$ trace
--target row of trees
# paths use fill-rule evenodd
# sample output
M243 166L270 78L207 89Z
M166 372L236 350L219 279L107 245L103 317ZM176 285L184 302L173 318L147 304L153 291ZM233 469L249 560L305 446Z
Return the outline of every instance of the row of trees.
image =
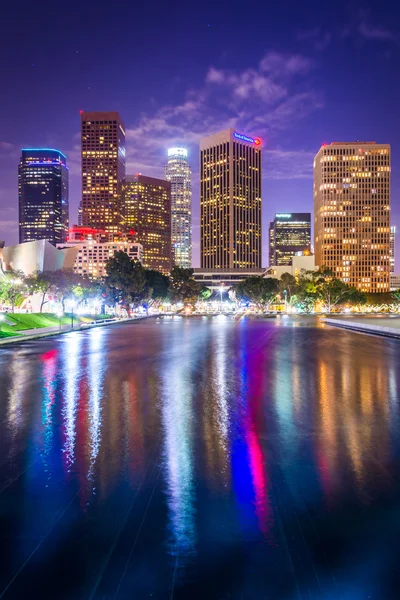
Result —
M60 303L64 312L67 300L73 301L76 308L90 300L97 300L100 304L112 306L118 303L124 307L129 316L132 308L142 305L149 307L167 301L193 305L200 298L206 298L211 292L193 279L193 269L174 267L169 277L157 271L146 269L138 261L132 260L124 251L118 251L107 263L107 276L101 280L94 280L67 270L36 272L26 277L19 271L10 271L0 274L0 302L6 304L13 313L15 306L20 306L26 297L33 294L40 294L40 313L45 305L52 299Z
M236 288L236 296L238 300L252 302L260 311L268 310L271 304L278 301L285 301L289 306L293 306L304 312L308 313L315 309L316 303L321 303L329 313L337 307L348 303L352 305L362 305L372 301L371 297L336 278L333 272L324 266L316 271L303 271L297 278L288 273L284 273L280 280L253 276L238 284Z
M193 276L195 270L174 266L169 277L157 271L145 269L139 262L130 259L125 252L121 251L116 253L109 261L107 265L107 276L104 283L108 294L112 296L115 301L124 304L129 316L131 308L140 305L154 306L161 302L182 303L186 305L194 305L198 300L207 298L211 293L207 288L196 282Z
M146 269L138 261L132 260L124 251L118 251L107 263L107 276L101 280L95 280L76 274L71 271L37 272L27 277L20 272L8 271L0 275L0 302L9 306L12 311L30 294L40 294L40 313L46 303L53 299L60 303L64 312L67 300L72 300L76 308L90 300L109 306L118 304L126 309L129 316L132 309L141 305L148 307L168 302L194 306L197 301L207 299L211 294L210 290L194 280L193 269L174 267L169 277L157 271ZM253 303L260 311L268 310L273 303L281 302L305 312L311 312L319 302L329 313L336 307L348 303L352 305L374 304L378 306L397 306L400 299L400 293L366 295L335 277L333 272L324 267L316 271L303 271L297 278L285 272L280 280L258 276L249 277L236 286L233 295L237 302Z

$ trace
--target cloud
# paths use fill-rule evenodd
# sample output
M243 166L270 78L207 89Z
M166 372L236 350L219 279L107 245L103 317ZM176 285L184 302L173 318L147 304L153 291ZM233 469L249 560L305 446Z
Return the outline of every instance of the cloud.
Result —
M277 133L292 126L296 122L323 105L320 96L311 86L308 75L315 67L314 61L299 54L270 52L261 58L258 64L241 70L233 69L222 69L212 66L207 71L202 85L195 89L189 89L180 104L159 107L150 114L142 114L135 125L127 128L127 173L146 172L155 176L162 176L167 147L177 144L184 144L192 157L197 151L197 146L200 138L230 127L236 128L267 140L273 139Z
M309 73L314 66L314 62L310 59L300 55L287 55L274 52L270 52L260 61L260 68L262 72L267 73L274 79L280 79L286 76L301 75Z
M347 22L331 27L325 27L321 25L308 29L299 30L296 36L298 41L311 42L317 51L323 51L330 45L333 40L348 39L359 41L361 39L365 41L377 41L393 43L398 41L399 35L388 27L376 24L371 14L371 10L359 10L352 14Z
M371 24L363 20L359 25L358 30L359 34L363 37L369 40L376 40L385 42L392 42L397 41L398 35L389 29Z

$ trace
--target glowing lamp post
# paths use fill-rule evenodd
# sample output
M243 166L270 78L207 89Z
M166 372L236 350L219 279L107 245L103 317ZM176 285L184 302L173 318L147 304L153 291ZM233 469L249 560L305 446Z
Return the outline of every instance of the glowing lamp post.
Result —
M57 313L57 315L59 319L59 329L61 332L61 319L64 313L62 312L64 311L59 310Z
M224 287L222 284L219 288L220 298L220 312L222 312L222 301L224 289Z

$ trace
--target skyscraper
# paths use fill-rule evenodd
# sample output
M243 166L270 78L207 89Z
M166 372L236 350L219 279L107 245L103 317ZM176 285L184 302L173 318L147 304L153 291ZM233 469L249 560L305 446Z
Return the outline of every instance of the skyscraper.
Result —
M165 179L171 183L171 244L172 260L173 264L186 268L190 268L192 261L192 241L191 218L191 200L192 192L191 177L192 173L187 158L188 154L186 149L182 148L170 148L168 151L168 162L165 168Z
M345 142L321 146L314 160L314 216L315 256L316 264L328 267L334 271L337 277L365 292L389 292L390 200L390 145L371 142Z
M390 273L394 273L395 271L395 244L396 230L396 226L391 226L390 229Z
M139 174L135 176L127 176L125 186L123 211L125 227L136 231L136 241L143 245L143 267L160 271L166 274L170 272L171 266L171 183L167 181L149 177Z
M201 268L260 268L262 259L261 246L261 140L237 132L232 128L200 140L200 191L201 213Z
M276 213L273 221L271 221L269 231L269 266L290 266L294 255L298 252L310 252L311 248L311 213Z
M22 149L18 174L19 190L19 243L45 239L55 245L63 242L67 239L69 221L68 184L68 169L65 155L56 149L39 148L35 149Z
M121 223L121 212L120 205L123 181L125 176L125 127L118 112L85 112L81 111L82 189L82 200L79 215L79 225L110 231L117 231Z

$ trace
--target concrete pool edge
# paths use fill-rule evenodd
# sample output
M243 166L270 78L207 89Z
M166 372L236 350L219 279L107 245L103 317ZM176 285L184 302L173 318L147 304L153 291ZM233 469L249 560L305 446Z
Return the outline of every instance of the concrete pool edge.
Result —
M393 338L400 339L400 329L390 328L390 327L374 325L370 324L365 324L358 322L353 323L345 320L327 318L323 320L326 324L340 328L347 329L355 332L374 335Z

